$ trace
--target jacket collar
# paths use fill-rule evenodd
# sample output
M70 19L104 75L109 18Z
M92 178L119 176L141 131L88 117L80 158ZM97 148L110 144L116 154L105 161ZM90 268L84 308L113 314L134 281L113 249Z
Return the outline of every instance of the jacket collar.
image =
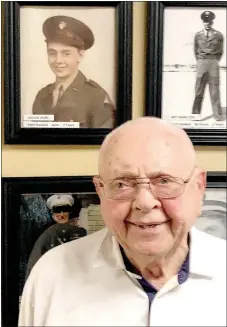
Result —
M75 91L77 91L81 89L87 81L86 77L85 77L81 71L80 72L79 70L77 75L69 85L67 82L67 86L66 90L64 87L64 91L68 91L67 90L69 87L73 89ZM52 94L55 88L56 84L57 83L52 83L54 84L50 84L48 90L48 94ZM64 86L64 83L63 84Z
M76 77L73 81L71 85L74 91L75 89L75 91L81 89L87 81L86 77L83 75L81 71L78 71L78 73Z
M209 36L208 39L209 39L213 38L216 33L216 32L212 27L209 31L208 29ZM202 31L203 36L206 38L207 32L206 28L205 30L204 28Z
M210 235L200 231L193 227L190 232L190 241L189 264L189 270L190 274L194 275L198 275L205 278L212 278L214 274L215 263L213 258L211 256L212 245L210 243ZM127 270L126 269L121 253L119 244L116 239L107 228L105 228L99 232L101 235L98 242L95 242L95 245L90 253L92 266L96 268L106 265L110 268ZM134 274L130 273L132 276L139 278L139 276ZM209 243L211 248L209 251Z

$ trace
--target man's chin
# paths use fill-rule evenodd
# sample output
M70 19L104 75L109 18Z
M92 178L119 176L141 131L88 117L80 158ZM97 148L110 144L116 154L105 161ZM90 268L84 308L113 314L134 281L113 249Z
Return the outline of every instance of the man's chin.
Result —
M59 219L58 224L63 224L69 222L66 220L60 220Z
M67 79L70 75L65 73L61 73L57 72L59 73L55 73L56 78L59 79Z
M166 247L161 244L150 243L146 242L147 243L138 243L136 247L135 244L132 249L134 253L136 253L139 255L147 257L157 257L163 255L166 251Z

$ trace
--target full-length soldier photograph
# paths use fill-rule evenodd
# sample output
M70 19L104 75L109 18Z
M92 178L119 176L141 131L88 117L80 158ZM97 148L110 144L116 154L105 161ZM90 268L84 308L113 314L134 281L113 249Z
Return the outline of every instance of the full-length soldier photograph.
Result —
M227 79L226 36L227 27L226 14L226 9L224 5L203 7L194 5L183 6L183 1L181 6L166 6L164 12L163 49L162 78L162 92L161 115L163 119L172 123L185 129L212 130L226 130L226 119L227 97L226 98Z
M194 51L195 57L197 61L197 72L196 76L195 97L192 112L194 114L200 114L202 109L203 98L206 85L209 85L209 89L212 106L213 116L217 122L226 119L225 115L222 111L220 100L220 93L219 86L220 82L219 71L219 62L223 54L223 36L221 32L216 30L213 28L215 16L215 13L211 11L204 11L201 15L201 19L203 23L204 28L200 31L196 33L194 41Z
M54 115L54 121L59 122L79 122L81 128L112 128L114 124L115 108L107 92L99 84L92 80L87 78L79 69L80 62L86 54L86 50L90 49L94 44L95 38L90 28L81 21L71 17L58 15L50 17L43 23L43 33L45 37L48 61L49 66L56 78L55 82L47 85L39 91L34 101L32 110L33 114Z

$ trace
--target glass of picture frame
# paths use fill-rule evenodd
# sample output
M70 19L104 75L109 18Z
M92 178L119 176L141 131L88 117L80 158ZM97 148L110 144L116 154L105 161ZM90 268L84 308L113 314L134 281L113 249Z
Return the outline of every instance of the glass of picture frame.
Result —
M4 33L4 120L5 144L101 144L104 138L112 129L131 118L132 83L132 2L83 2L83 3L59 1L55 3L48 1L42 2L30 1L26 2L14 1L7 1L2 4L4 23L3 27Z
M146 115L159 117L186 130L194 145L226 145L226 110L227 106L226 91L227 70L226 51L226 7L223 1L153 1L148 3L147 26L148 26L147 47L146 92Z

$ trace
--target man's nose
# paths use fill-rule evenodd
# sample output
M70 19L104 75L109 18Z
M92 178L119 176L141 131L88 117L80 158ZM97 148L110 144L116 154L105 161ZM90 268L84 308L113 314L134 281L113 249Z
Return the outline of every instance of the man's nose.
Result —
M143 185L138 185L137 188L138 186L137 194L133 203L133 207L136 209L141 210L144 212L149 212L149 211L154 209L155 208L159 208L161 207L161 203L153 193L148 183L143 183Z
M57 53L56 58L56 63L62 63L63 61L63 57L61 53Z

